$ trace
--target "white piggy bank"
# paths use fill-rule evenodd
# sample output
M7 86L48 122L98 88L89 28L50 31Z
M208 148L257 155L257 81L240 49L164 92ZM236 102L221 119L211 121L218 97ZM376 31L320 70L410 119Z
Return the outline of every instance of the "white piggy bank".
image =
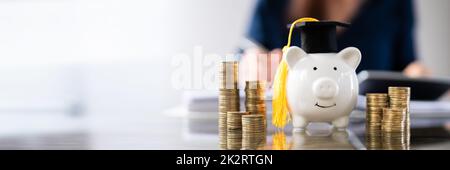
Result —
M349 116L356 104L358 91L358 83L355 71L361 60L361 53L357 48L351 47L345 49L338 53L320 53L308 54L298 47L290 47L287 51L284 56L287 62L289 69L286 85L287 99L290 112L292 116L294 130L303 130L311 122L330 122L334 127L342 130L348 126L349 120Z

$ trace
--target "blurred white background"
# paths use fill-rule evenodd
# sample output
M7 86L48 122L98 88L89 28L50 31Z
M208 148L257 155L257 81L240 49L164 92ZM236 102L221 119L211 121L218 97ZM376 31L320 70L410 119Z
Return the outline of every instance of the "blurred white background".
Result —
M86 112L111 114L125 112L158 112L179 102L181 91L173 90L170 77L173 70L171 63L172 56L181 53L192 55L194 46L202 46L205 52L214 52L220 54L234 52L234 48L243 32L253 1L228 0L224 1L196 0L192 1L178 0L154 0L150 1L140 0L39 0L33 1L23 0L0 1L0 77L0 111L27 111L35 109L50 110L67 108L74 109L73 105L82 107Z
M171 63L172 56L181 53L192 55L195 46L202 46L205 53L216 53L222 55L235 52L235 48L244 34L255 0L80 0L1 0L0 5L0 115L8 115L0 117L0 121L7 122L11 114L35 114L52 113L69 115L118 114L159 114L166 109L179 104L183 90L175 90L171 83L171 74L174 69ZM427 65L431 67L436 75L450 76L450 50L450 25L448 19L450 15L450 0L417 0L417 19L418 49L420 56ZM10 123L11 127L16 127L18 123ZM8 131L8 128L0 128L0 131Z

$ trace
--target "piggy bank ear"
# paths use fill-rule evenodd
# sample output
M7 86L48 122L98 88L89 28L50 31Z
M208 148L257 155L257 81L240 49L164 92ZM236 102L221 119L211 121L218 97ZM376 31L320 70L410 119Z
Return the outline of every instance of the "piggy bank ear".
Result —
M339 57L346 63L351 67L354 69L356 69L360 63L361 59L361 53L358 49L353 47L348 47L350 48L347 48L338 53L337 57L338 56Z
M295 47L291 47L286 51L284 56L289 67L289 68L293 68L298 61L303 58L307 56L307 53L302 50L301 48L297 47L293 46Z

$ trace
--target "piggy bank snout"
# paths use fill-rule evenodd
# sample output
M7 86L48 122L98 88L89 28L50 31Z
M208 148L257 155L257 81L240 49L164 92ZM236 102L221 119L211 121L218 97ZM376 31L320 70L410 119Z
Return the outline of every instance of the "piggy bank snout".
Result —
M333 80L329 78L318 78L313 84L313 93L317 98L322 99L330 99L335 97L336 96L337 96L339 89L338 84Z

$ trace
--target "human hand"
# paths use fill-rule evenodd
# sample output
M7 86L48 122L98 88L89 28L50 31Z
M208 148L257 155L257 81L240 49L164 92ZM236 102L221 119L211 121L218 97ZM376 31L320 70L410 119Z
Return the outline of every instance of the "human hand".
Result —
M409 77L417 78L418 77L426 77L431 75L431 72L429 68L428 68L423 64L417 61L414 62L410 64L404 69L403 74Z

